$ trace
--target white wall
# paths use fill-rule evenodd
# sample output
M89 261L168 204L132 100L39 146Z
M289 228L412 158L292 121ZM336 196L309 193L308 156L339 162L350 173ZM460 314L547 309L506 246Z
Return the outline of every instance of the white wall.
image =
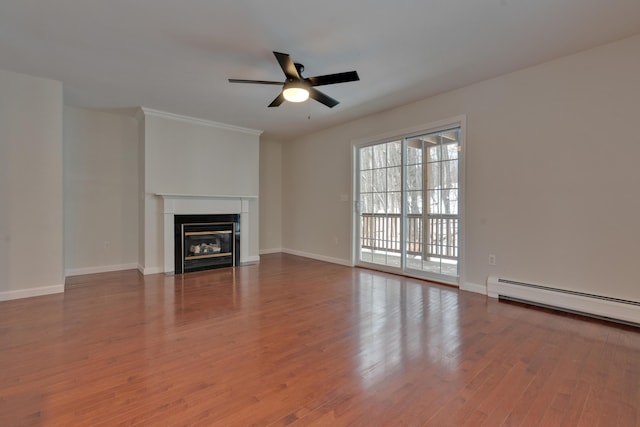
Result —
M145 274L164 271L163 222L162 199L156 194L217 195L252 196L250 211L256 213L250 218L249 230L240 230L250 232L248 254L253 259L257 259L259 250L259 217L258 213L259 177L259 136L262 132L144 109L144 193L145 201L144 206L145 226L141 237L144 241L144 252L141 267Z
M260 254L265 253L280 252L282 249L282 143L278 141L270 140L262 138L260 142L260 180L259 184L260 188Z
M138 260L138 124L134 117L86 109L64 107L64 200L65 222L65 270L67 275L84 274L96 272L137 268Z
M60 292L64 290L63 257L62 155L62 83L0 70L0 257L0 300Z
M305 137L283 146L283 247L287 250L350 262L350 239L351 203L339 202L340 195L350 192L350 148L353 140L462 115L467 116L466 163L466 238L464 286L483 285L491 272L512 279L640 301L635 264L640 255L640 199L637 195L640 182L640 138L635 128L640 116L640 35L486 81ZM487 266L488 253L497 254L497 267Z
M226 194L231 195L259 195L259 133L244 132L233 128L217 127L208 125L204 122L184 120L152 114L146 114L145 138L146 142L145 163L146 191L152 193Z

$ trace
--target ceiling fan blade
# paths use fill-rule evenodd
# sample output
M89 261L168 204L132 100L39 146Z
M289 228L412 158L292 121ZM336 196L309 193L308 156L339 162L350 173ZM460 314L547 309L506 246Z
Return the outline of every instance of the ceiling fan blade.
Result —
M231 83L242 83L259 84L274 85L278 85L282 86L283 82L268 81L258 80L254 80L234 79L229 79L227 80Z
M277 107L281 105L285 100L284 96L281 92L269 105L268 107Z
M330 108L332 108L340 102L332 98L312 87L308 89L310 98L314 99Z
M349 82L356 81L360 80L358 75L356 71L349 71L351 72L346 72L326 75L307 78L305 80L309 82L313 86L318 86Z
M293 61L289 55L282 53L273 51L273 52L287 79L291 79L300 80L301 78L295 65Z

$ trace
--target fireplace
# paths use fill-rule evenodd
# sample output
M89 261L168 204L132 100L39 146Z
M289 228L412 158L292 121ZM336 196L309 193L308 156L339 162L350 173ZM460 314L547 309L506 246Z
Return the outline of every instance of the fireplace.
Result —
M240 264L240 214L214 214L210 215L174 215L175 272L177 274L210 269L235 266Z
M182 262L176 262L176 258L182 254L182 234L176 231L176 216L179 223L236 222L235 237L235 266L245 263L259 262L258 249L258 197L243 195L209 195L162 193L154 194L161 198L161 207L162 215L160 227L162 230L158 240L154 239L154 234L150 233L145 239L145 257L153 258L155 252L162 260L161 268L142 267L143 274L152 274L162 272L166 274L178 273L177 266L182 266ZM150 215L148 226L153 229L156 225L154 216ZM180 217L186 217L187 221L183 221Z

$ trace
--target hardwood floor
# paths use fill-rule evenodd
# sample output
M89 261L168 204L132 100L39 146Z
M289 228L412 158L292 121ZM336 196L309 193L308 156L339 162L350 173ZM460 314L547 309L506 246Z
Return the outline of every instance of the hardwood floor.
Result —
M64 295L52 295L0 303L0 426L149 425L239 426L258 425L315 425L552 426L631 426L640 425L640 330L501 302L476 294L382 273L350 268L287 255L264 255L259 265L167 277L162 274L144 277L133 271L69 277Z

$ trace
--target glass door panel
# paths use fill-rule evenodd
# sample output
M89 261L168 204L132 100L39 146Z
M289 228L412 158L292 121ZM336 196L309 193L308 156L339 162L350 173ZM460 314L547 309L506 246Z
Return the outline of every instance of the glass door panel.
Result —
M447 276L458 276L459 208L459 179L458 168L459 128L441 132L431 133L410 138L407 142L407 175L406 179L407 197L407 234L406 238L407 252L406 268ZM415 245L415 230L421 230L421 245Z
M400 251L402 242L401 235L402 179L402 146L401 141L394 141L365 147L359 149L359 230L359 260L370 263L396 267L401 267Z

